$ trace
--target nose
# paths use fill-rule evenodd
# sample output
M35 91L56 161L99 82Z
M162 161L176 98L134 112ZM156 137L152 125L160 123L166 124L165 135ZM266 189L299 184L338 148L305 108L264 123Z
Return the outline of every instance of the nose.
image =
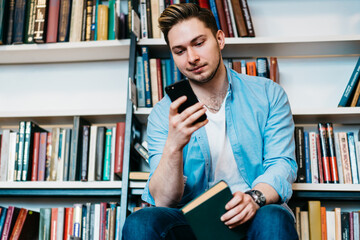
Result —
M187 50L188 56L188 61L190 64L194 64L199 61L199 57L196 51L197 50L195 50L191 47L190 46Z

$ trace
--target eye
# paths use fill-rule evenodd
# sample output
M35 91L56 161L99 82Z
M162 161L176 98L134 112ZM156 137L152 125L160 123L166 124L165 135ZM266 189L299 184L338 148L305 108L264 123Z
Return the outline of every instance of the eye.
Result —
M199 46L203 45L204 41L199 41L201 42L197 42L195 45L195 46Z
M180 49L179 50L175 50L174 53L177 55L181 55L184 51Z

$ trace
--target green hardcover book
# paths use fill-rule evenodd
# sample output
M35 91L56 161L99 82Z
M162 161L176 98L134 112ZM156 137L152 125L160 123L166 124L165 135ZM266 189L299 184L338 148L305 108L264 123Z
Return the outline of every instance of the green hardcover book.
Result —
M19 143L17 151L18 151L17 154L16 160L15 177L17 181L21 181L22 177L23 164L24 154L25 135L25 127L26 123L25 121L21 121L19 124Z
M115 0L111 0L109 1L109 5L108 26L108 40L115 40L116 36L115 23L116 17L115 4Z
M207 191L196 198L183 207L181 210L196 236L197 240L225 239L230 240L234 239L238 240L244 238L246 235L246 230L244 226L239 226L233 229L229 229L220 219L222 215L226 212L225 206L233 197L229 187L226 182L221 181Z
M110 128L106 130L105 151L104 158L103 175L103 179L104 181L108 181L110 180L111 168L111 147L112 129Z
M26 18L25 22L24 41L26 43L34 43L34 28L36 12L36 1L34 0L30 0L26 7Z
M39 240L50 240L51 222L51 208L40 208L40 212L39 231Z

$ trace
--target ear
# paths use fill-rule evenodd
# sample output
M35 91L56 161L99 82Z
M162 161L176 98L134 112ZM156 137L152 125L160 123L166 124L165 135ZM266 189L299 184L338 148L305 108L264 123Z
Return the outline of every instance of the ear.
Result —
M225 46L225 35L223 31L222 30L218 30L216 34L216 39L217 39L220 50L222 50Z

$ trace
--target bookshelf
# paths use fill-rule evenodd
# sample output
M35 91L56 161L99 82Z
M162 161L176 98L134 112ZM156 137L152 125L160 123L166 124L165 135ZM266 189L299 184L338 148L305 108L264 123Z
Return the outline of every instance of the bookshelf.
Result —
M335 0L326 2L319 0L292 1L276 0L248 0L256 35L256 38L227 38L223 56L227 58L252 58L260 56L277 56L280 68L280 83L288 94L296 124L305 124L313 128L318 121L329 121L347 128L360 128L360 110L356 108L336 108L360 52L360 17L358 11L360 4L357 0ZM132 122L132 112L145 126L147 117L152 112L150 108L134 108L129 99L128 86L128 79L133 77L134 65L130 39L108 41L0 46L0 127L16 129L20 120L31 120L47 128L54 126L72 126L73 116L82 116L93 124L106 125L126 120L127 124ZM1 204L8 205L15 203L19 206L61 206L64 202L68 206L77 201L82 202L114 199L124 203L121 219L125 221L129 195L141 195L145 182L128 180L129 161L129 145L131 130L127 125L125 149L124 176L123 181L101 182L45 182L41 183L23 182L15 183L1 182L0 187ZM360 200L360 188L356 185L332 184L293 184L294 198L307 198L344 200L349 199ZM169 51L163 39L140 39L137 46L148 46L152 57L169 57ZM126 1L121 2L126 5Z
M360 3L353 0L342 1L338 0L324 2L319 0L302 2L277 0L268 1L264 0L256 1L248 0L256 36L255 38L225 38L225 48L222 52L224 58L243 59L253 59L257 57L277 57L280 71L280 84L287 92L292 110L294 120L296 125L304 126L308 129L315 130L317 122L333 122L335 131L352 131L357 132L360 127L360 108L338 108L337 106L360 54L360 28L359 13L353 9L360 7ZM355 203L360 197L360 189L359 185L335 184L304 184L294 183L293 188L294 192L292 200L299 201L310 199L326 200L351 209L359 209L360 206ZM148 46L150 58L170 58L169 50L164 39L139 39L138 46ZM145 125L152 108L135 108L134 113L141 122Z

